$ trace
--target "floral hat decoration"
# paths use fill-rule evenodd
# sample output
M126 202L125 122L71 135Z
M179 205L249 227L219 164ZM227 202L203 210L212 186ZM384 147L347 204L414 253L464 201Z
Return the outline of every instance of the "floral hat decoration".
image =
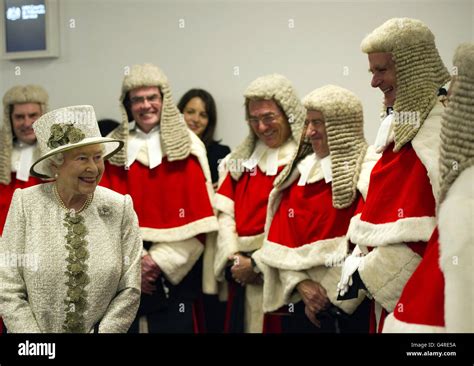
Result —
M67 107L55 110L41 116L33 125L37 139L40 152L40 158L32 165L30 174L39 178L48 179L54 177L47 159L57 154L76 148L96 144L103 144L104 148L104 160L108 159L120 150L125 143L121 140L104 137L101 136L93 106L84 105L76 106Z

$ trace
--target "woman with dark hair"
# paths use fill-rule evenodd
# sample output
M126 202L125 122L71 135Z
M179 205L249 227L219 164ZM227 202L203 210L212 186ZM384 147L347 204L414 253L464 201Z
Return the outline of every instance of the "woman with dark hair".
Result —
M178 104L178 108L183 115L188 126L203 142L206 148L213 184L216 185L218 180L218 165L220 160L230 153L229 147L218 143L221 142L214 140L214 134L217 122L217 114L215 101L211 94L202 89L191 89L183 95Z
M216 105L214 99L210 93L202 89L191 89L182 96L178 104L178 108L183 115L188 126L203 142L206 148L209 165L213 184L215 189L217 188L218 174L218 167L219 163L224 157L230 153L230 147L221 144L213 138L217 122L217 116ZM204 295L203 299L205 311L205 319L206 331L210 333L222 333L224 329L224 323L226 303L219 300L218 296L214 295Z

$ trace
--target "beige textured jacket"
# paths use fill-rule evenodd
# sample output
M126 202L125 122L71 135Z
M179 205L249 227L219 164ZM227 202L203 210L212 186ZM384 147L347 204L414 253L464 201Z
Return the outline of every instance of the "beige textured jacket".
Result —
M15 191L0 244L0 314L3 318L8 330L15 333L46 332L63 332L67 312L68 294L67 258L69 253L66 247L68 229L64 224L66 210L60 206L55 198L51 182L29 188ZM85 286L87 307L83 314L84 331L91 332L97 324L99 332L126 332L135 316L139 305L140 295L140 266L142 243L139 232L137 219L130 196L124 196L102 187L97 187L91 204L80 214L84 219L86 246L89 254L85 262L89 283Z

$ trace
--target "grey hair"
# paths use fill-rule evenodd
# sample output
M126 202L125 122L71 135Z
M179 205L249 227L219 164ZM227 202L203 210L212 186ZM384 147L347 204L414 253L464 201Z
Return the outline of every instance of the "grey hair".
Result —
M52 178L54 175L53 170L53 166L57 167L57 168L61 167L64 163L65 160L64 153L60 152L54 155L53 155L47 159L47 165L50 170L50 174L49 174ZM106 150L103 144L100 144L101 149L102 157L103 158L106 152Z
M49 176L53 178L54 174L53 166L55 166L58 168L63 165L64 161L64 157L63 153L58 153L54 155L53 155L47 159L48 161L48 163L46 164L49 169Z
M64 157L63 153L57 153L49 158L50 165L55 165L58 167L60 167L64 162Z

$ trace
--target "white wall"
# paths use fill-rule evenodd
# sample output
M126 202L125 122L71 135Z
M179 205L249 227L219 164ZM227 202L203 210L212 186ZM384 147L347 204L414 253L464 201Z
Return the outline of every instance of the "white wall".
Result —
M281 73L291 79L301 98L314 89L328 83L338 84L355 92L363 102L366 122L365 131L369 142L375 138L382 98L379 91L371 89L366 55L360 52L359 45L365 35L391 17L407 16L423 20L434 32L441 55L449 69L453 53L459 42L474 41L474 1L454 0L414 1L282 1L182 1L122 0L60 0L61 58L50 60L0 61L0 95L14 84L39 83L49 91L52 108L77 104L93 104L99 118L119 118L118 99L124 68L135 63L151 62L160 66L168 76L176 102L185 91L192 87L202 87L213 93L218 105L219 121L217 136L233 148L246 136L242 94L247 85L258 76L275 72ZM15 76L15 66L21 66L21 76ZM185 19L185 28L179 28L180 19ZM233 68L238 66L240 74L235 77ZM349 71L349 75L342 74L346 65ZM70 28L71 18L75 23L75 28ZM291 18L295 28L289 28Z

